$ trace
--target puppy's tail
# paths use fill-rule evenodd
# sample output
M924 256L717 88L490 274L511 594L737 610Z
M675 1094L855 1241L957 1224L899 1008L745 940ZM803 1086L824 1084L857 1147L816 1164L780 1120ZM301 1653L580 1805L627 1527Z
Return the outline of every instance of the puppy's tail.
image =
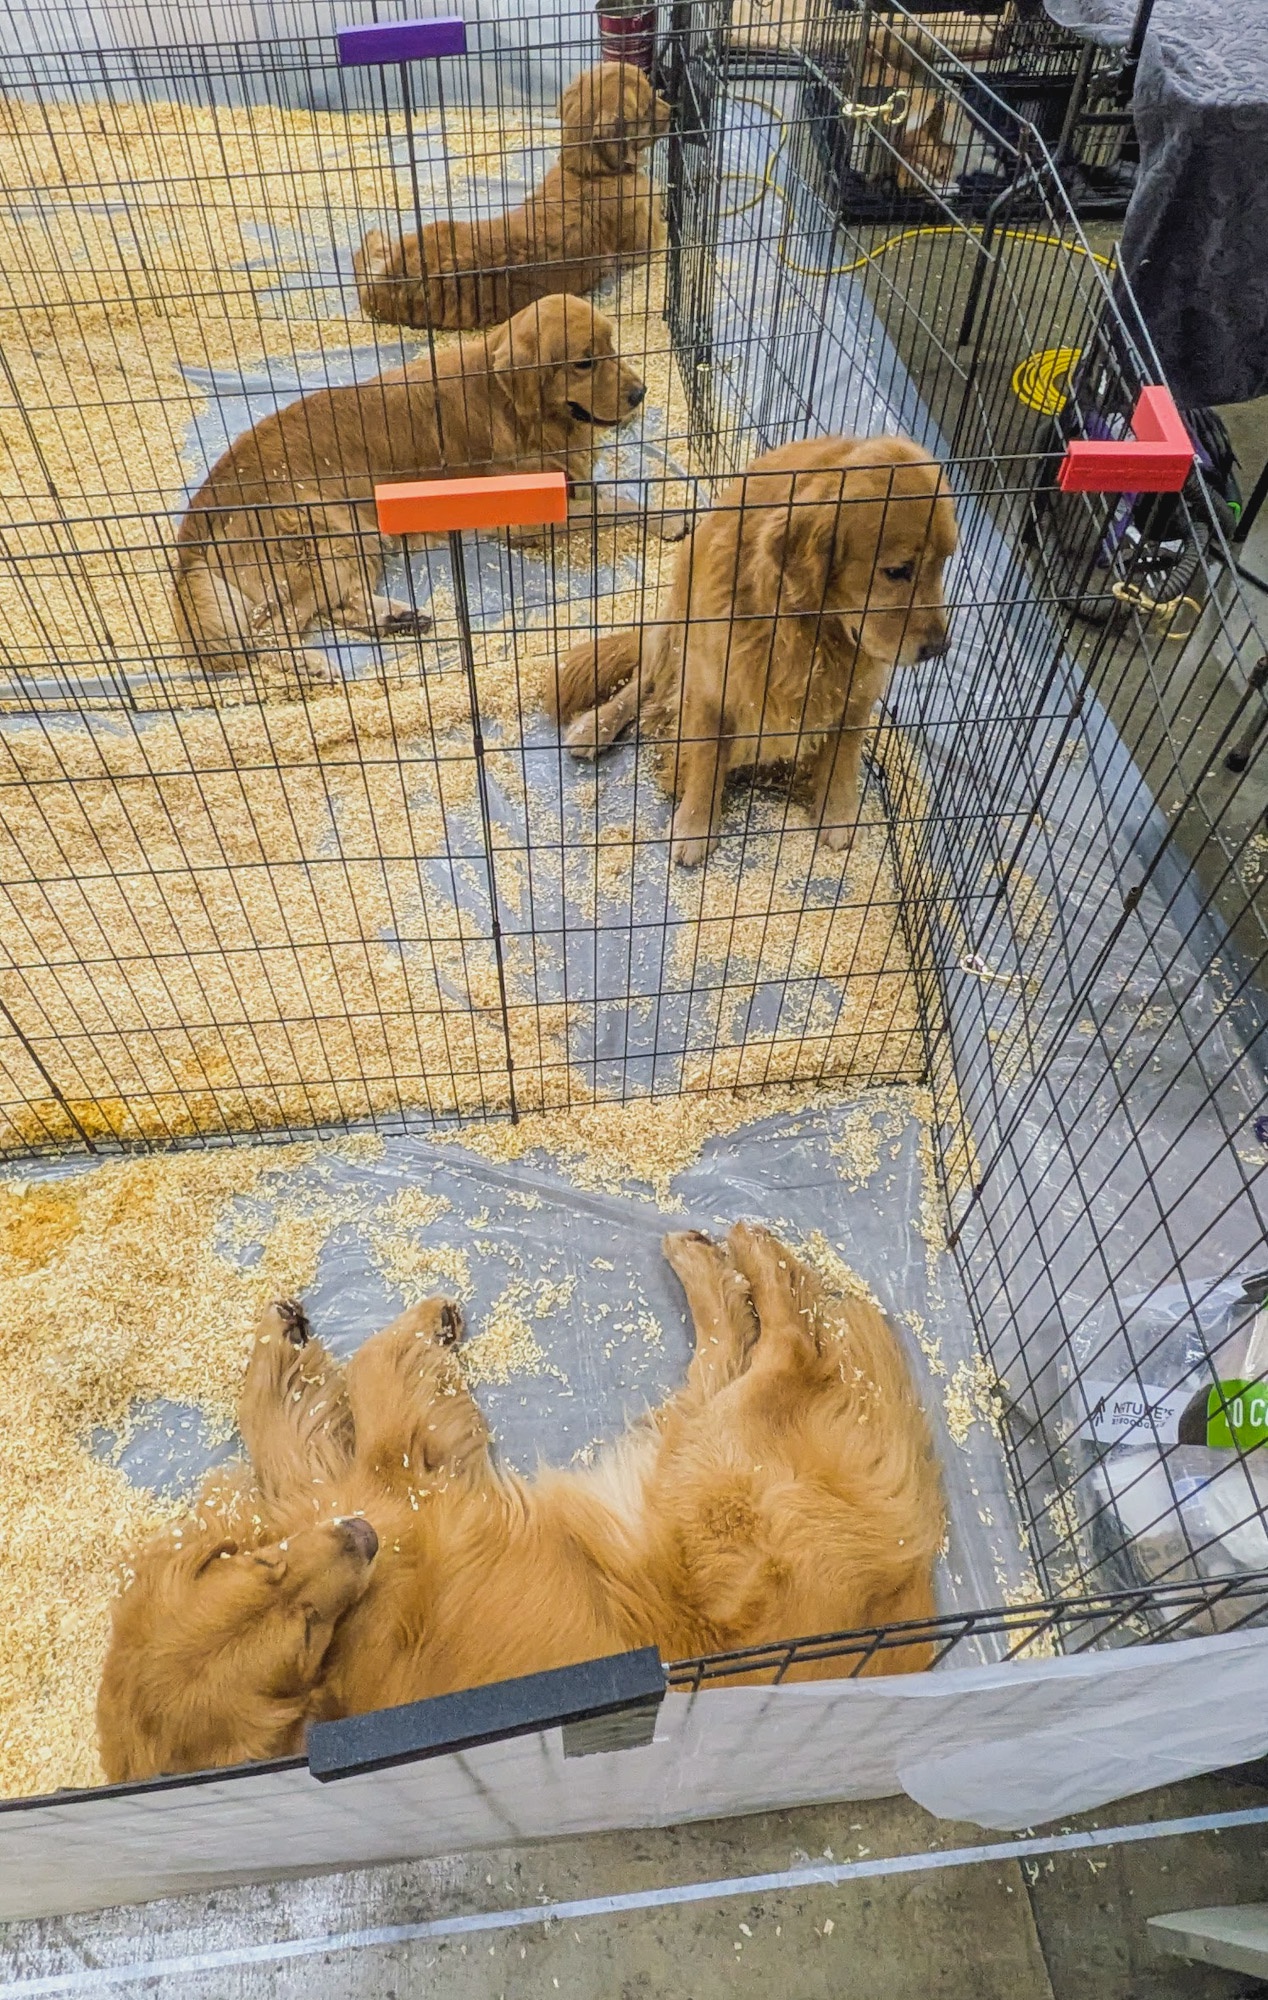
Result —
M557 667L554 687L551 691L554 717L561 725L597 707L638 673L641 667L643 636L639 628L630 629L585 640L574 647Z

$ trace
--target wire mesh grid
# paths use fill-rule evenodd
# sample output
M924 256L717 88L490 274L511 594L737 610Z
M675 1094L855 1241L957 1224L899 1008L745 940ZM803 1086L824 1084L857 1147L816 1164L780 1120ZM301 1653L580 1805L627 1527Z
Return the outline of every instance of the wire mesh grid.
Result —
M7 1153L502 1115L686 1090L916 1080L934 1089L947 1210L986 1350L1008 1404L1009 1450L1042 1581L1054 1603L1119 1581L1148 1622L1149 1586L1268 1569L1257 1445L1217 1388L1268 1371L1236 1283L1261 1246L1261 834L1223 760L1257 725L1263 645L1235 581L1219 494L1200 471L1168 505L1059 492L1055 471L1069 436L1121 437L1154 366L1123 286L1079 231L1037 133L952 51L888 8L877 80L857 16L679 0L659 41L656 76L675 121L649 158L669 231L664 251L604 280L594 301L647 395L630 427L604 427L597 510L574 533L473 535L387 556L393 630L333 630L329 596L303 632L277 620L222 671L184 649L171 619L172 545L191 498L232 441L304 394L382 395L384 369L429 370L454 337L365 317L352 258L369 227L406 235L436 216L496 217L547 169L561 140L553 94L598 54L587 19L515 39L505 23L470 23L468 58L387 68L340 66L332 30L373 8L274 12L271 40L234 14L210 43L164 9L119 11L111 46L48 36L4 54L4 447L3 1104ZM944 467L959 518L947 658L895 671L867 755L868 781L848 863L830 850L785 756L732 787L704 865L675 867L658 756L682 754L681 724L594 765L573 759L548 711L556 663L576 640L660 621L692 544L659 539L660 515L705 508L760 453L802 438L904 431ZM329 536L329 492L260 502L267 569ZM921 220L901 228L842 193L841 122L877 186L904 188ZM383 563L361 463L340 533L371 595ZM943 107L922 147L898 119L894 91ZM1178 1416L1216 1384L1220 1447Z

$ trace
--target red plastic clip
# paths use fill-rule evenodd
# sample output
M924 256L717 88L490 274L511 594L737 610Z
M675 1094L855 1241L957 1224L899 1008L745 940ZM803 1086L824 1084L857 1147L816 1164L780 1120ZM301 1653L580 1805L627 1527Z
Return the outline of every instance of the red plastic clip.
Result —
M375 491L378 527L386 535L400 536L471 529L545 525L566 522L568 511L568 480L564 472L553 472L449 479L377 485Z
M1070 440L1060 467L1058 483L1063 491L1109 493L1177 492L1182 489L1195 461L1195 449L1169 389L1160 385L1143 388L1132 416L1132 437L1108 441Z

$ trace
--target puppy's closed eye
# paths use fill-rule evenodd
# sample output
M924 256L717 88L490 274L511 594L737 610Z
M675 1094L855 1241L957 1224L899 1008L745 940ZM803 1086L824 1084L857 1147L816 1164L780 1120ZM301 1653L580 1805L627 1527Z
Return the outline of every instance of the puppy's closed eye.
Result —
M893 567L885 567L881 572L887 580L907 582L912 581L915 573L914 564L909 562Z
M592 356L573 360L570 365L577 370L587 370L591 368L593 364Z

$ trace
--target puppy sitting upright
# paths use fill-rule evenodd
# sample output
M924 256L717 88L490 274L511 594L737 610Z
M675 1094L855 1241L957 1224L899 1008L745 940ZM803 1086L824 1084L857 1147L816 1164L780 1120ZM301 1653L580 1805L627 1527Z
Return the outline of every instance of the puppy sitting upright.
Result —
M394 242L372 230L353 259L362 309L372 319L421 327L468 329L506 319L534 300L556 292L589 293L622 261L648 256L663 238L653 187L639 167L640 155L668 128L672 112L636 66L605 62L576 78L560 99L562 142L559 160L520 207L480 221L439 221Z
M293 650L318 622L381 636L411 628L411 608L379 596L383 557L372 498L376 482L457 474L564 471L582 514L594 508L593 463L608 431L630 418L645 396L644 383L616 354L612 323L583 300L560 296L543 299L486 334L475 334L371 381L307 394L256 424L221 457L193 499L179 530L174 601L175 628L190 659L206 670L243 669L257 656L277 653L306 679L329 681L334 670L321 652ZM683 533L681 516L660 521L667 535Z
M861 441L839 437L795 442L766 453L726 489L678 557L666 621L580 643L558 670L557 711L574 755L595 756L641 713L664 745L674 797L672 857L681 866L701 863L717 838L727 773L744 766L807 761L812 771L814 818L829 849L848 851L858 817L863 736L893 666L940 656L949 635L941 576L957 542L953 504L937 464L909 438L884 437Z

